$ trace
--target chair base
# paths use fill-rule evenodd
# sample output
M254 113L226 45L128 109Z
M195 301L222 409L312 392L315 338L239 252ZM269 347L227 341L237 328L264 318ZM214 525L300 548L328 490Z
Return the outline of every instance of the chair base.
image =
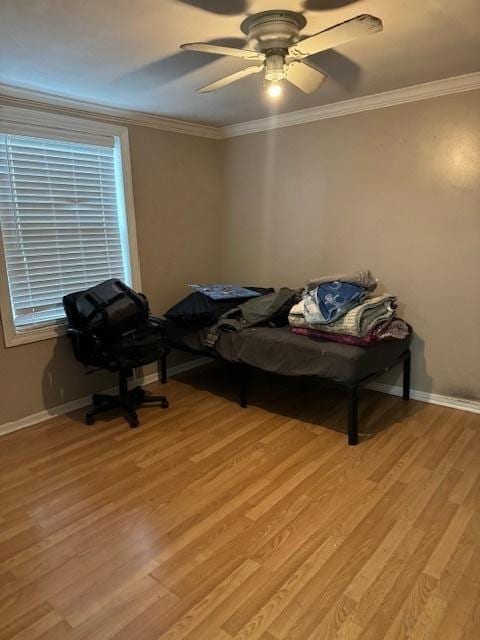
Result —
M166 396L147 395L144 389L138 386L130 390L127 387L127 374L121 371L120 376L119 395L97 394L93 394L93 407L86 414L85 420L87 425L91 425L95 423L96 416L104 412L119 408L131 429L139 426L139 419L136 410L144 404L159 404L161 408L165 409L169 407L169 403Z

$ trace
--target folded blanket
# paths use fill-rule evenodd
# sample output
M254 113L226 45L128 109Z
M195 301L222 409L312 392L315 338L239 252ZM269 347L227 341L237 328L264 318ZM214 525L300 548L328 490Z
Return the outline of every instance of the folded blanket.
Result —
M365 271L356 271L344 273L329 275L311 279L307 283L307 290L311 290L323 284L336 281L341 282L348 283L362 287L368 291L374 291L377 285L377 279L369 269Z
M304 315L307 322L312 323L326 324L335 321L354 307L363 301L366 295L366 290L361 287L337 281L323 284L313 290L304 292L303 298L304 302Z
M360 337L364 337L376 326L390 319L394 316L396 307L396 297L388 294L381 295L368 298L362 303L349 311L343 316L337 320L329 324L321 325L321 330L331 333L343 334ZM319 329L319 325L311 324L305 319L304 308L304 299L290 309L289 320L289 325L296 327L303 327Z
M331 333L316 329L312 329L307 327L292 327L291 330L295 334L308 336L313 339L329 341L356 346L369 346L380 342L392 340L402 340L409 336L412 328L403 320L399 318L395 318L381 324L374 328L365 337L359 337L345 334Z

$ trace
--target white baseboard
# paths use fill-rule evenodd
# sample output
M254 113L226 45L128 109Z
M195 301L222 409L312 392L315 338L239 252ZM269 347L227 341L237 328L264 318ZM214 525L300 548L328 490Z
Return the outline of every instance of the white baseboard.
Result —
M40 423L52 417L62 415L89 405L91 401L91 396L87 396L25 417L18 420L0 425L0 436L21 429ZM480 401L458 398L411 389L410 394L411 399L423 402L480 414ZM168 376L173 376L212 362L209 358L201 357L181 364L168 369ZM374 382L367 385L368 389L395 396L402 396L403 391L401 386L383 384ZM134 380L143 384L148 384L158 381L158 372ZM116 390L112 388L106 392Z
M411 399L423 402L452 408L470 412L480 414L480 401L464 399L411 389L410 394ZM399 386L373 382L369 384L366 388L383 393L396 396L403 396L403 388Z
M169 377L175 375L176 375L212 362L212 359L205 357L199 357L176 366L168 368L167 373ZM157 372L144 376L135 380L143 385L146 385L155 382L159 380L158 374Z
M35 425L53 417L66 414L70 412L91 405L91 396L86 396L67 403L62 404L25 417L18 420L5 423L0 426L0 436L28 427ZM176 375L211 361L209 358L199 358L168 368L168 376ZM134 379L136 383L145 384L149 384L160 380L157 372L143 377ZM102 391L105 393L116 392L116 387Z

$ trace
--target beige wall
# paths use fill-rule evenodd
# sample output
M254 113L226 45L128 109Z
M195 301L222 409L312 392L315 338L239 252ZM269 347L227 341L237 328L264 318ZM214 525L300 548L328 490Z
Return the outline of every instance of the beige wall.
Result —
M361 268L371 268L380 279L381 288L400 296L400 314L415 327L412 385L416 389L465 398L480 398L480 91L444 97L226 140L223 144L226 191L224 253L225 277L236 282L298 287L317 274Z
M219 225L221 188L218 141L133 126L129 130L137 230L143 290L149 298L153 312L160 314L180 298L185 292L185 283L198 280L214 280L219 277L218 256L218 238L214 231ZM92 391L112 384L114 378L98 373L86 377L84 367L75 362L67 339L48 340L6 349L0 334L0 425L87 395Z
M366 267L375 270L383 288L400 296L400 313L415 327L413 385L416 389L467 398L480 397L480 92L471 92L231 139L221 142L133 126L129 129L138 240L143 286L154 312L159 314L184 294L187 281L224 279L249 284L302 286L306 279L317 274ZM83 367L75 362L65 337L6 349L0 334L0 425L81 397L114 381L101 373L85 376Z

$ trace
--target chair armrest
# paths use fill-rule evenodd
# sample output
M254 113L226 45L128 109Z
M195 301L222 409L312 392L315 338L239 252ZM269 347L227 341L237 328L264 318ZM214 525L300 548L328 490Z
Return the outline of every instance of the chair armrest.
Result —
M102 341L98 336L93 333L72 327L67 327L67 334L72 342L75 355L77 359L85 364L93 364L89 361L102 354L103 350Z
M71 336L75 340L82 340L89 341L95 344L101 344L101 340L96 334L78 329L69 327L67 330L67 335Z
M73 336L82 337L85 335L84 332L78 329L73 328L69 327L67 330L67 334Z
M149 317L149 321L158 328L163 337L164 336L166 332L165 327L165 319L150 315Z

